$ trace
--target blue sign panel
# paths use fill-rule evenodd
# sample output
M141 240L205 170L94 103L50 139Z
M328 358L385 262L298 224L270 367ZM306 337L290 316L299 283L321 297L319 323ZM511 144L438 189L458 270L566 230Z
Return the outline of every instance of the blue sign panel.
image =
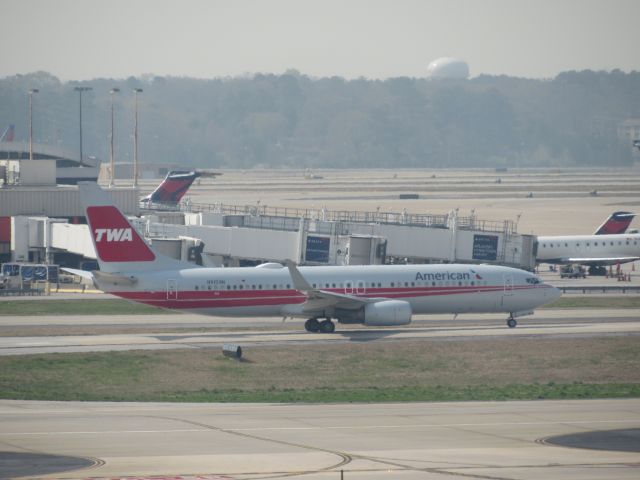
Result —
M305 257L306 261L322 263L329 263L330 237L307 236L306 249Z
M473 260L480 260L493 261L497 260L498 236L490 235L481 235L477 234L474 235L473 248L473 254L472 256Z
M48 281L51 283L58 283L59 272L58 267L57 265L52 265L48 266Z

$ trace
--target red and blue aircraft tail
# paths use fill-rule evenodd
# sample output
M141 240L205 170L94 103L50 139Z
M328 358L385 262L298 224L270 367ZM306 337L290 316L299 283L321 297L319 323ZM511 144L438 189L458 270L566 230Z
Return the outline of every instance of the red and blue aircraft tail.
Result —
M15 134L15 126L16 125L10 124L4 131L0 137L0 141L7 142L13 142Z
M193 183L195 179L200 177L201 173L194 171L170 171L160 185L149 195L143 198L143 201L154 204L177 205Z
M595 235L620 234L624 234L635 216L634 213L622 211L618 211L611 214L603 224L596 230Z

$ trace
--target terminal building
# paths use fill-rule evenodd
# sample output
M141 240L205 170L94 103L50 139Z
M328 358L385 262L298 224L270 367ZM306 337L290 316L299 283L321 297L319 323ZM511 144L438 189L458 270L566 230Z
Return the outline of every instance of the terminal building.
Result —
M506 265L531 270L535 267L535 236L518 234L513 221L491 222L485 221L453 211L443 215L286 209L273 207L213 205L181 206L180 211L161 211L141 209L138 202L139 194L136 189L111 189L115 201L126 214L132 216L134 225L157 249L169 256L208 266L246 266L289 259L304 265L350 265L414 263L486 263ZM77 187L32 187L31 191L18 188L0 189L0 261L5 262L32 262L77 268L96 257L78 198Z

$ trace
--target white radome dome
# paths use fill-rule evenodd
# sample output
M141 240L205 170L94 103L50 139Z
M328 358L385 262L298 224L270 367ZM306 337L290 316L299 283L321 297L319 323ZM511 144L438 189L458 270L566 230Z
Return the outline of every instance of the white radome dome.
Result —
M459 59L448 57L442 57L431 62L427 68L427 76L430 78L453 79L467 79L469 76L469 68L467 63Z

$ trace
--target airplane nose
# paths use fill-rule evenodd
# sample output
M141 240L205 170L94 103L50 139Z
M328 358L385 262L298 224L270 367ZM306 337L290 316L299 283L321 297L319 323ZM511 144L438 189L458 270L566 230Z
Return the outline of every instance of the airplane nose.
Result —
M558 288L554 286L550 286L551 291L550 292L550 296L552 300L553 301L554 301L562 296L562 291Z

